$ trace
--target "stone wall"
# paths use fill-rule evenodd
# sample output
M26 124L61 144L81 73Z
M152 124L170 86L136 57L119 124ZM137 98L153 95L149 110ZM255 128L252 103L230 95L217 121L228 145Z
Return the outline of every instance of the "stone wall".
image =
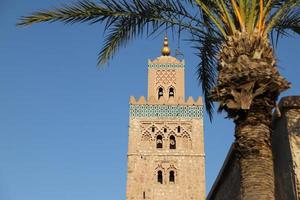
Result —
M232 147L231 147L229 152L224 163L220 172L210 192L207 197L207 200L240 200L240 170L239 165Z
M150 117L130 117L129 135L128 156L127 195L126 200L139 200L143 199L152 200L177 200L190 199L205 200L205 160L203 136L203 122L201 118L185 119ZM171 135L176 137L176 149L169 149ZM159 150L157 146L157 135L162 135L162 146ZM175 172L175 180L171 182L169 176L171 171ZM158 171L162 172L162 183L158 181ZM180 132L177 128L180 127Z
M291 147L293 160L293 164L295 176L296 190L297 199L299 200L300 198L300 136L298 135L291 135L290 138Z
M274 159L275 183L276 200L300 200L300 96L290 96L282 98L279 104L279 110L274 115L273 124L272 147ZM235 153L231 148L220 172L206 200L240 200L240 171L238 163L235 157Z
M300 177L300 97L295 96L291 96L282 98L279 105L280 116L274 117L273 124L274 133L273 134L273 142L272 142L274 158L275 165L274 165L276 180L275 184L276 192L276 200L283 200L287 199L292 200L300 200L300 187L299 183Z

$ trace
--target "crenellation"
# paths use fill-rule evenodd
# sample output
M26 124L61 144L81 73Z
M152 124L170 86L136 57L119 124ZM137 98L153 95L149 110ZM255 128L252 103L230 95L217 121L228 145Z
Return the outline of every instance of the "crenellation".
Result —
M198 97L197 101L196 99L195 101L192 96L191 96L187 98L189 99L185 100L181 97L177 98L167 99L165 98L155 99L155 97L151 96L147 99L143 96L139 97L137 101L134 96L130 96L130 105L167 105L165 104L172 105L184 105L193 106L191 105L198 106L202 106L203 104L202 97Z

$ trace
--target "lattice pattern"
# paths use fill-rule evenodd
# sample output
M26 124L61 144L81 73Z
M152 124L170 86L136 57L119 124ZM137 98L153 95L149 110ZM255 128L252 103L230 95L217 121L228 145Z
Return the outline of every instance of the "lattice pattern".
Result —
M203 106L195 106L167 105L130 105L130 117L132 118L155 117L176 118L185 118L189 119L193 118L202 119L203 117Z
M152 138L151 134L148 132L144 132L146 133L143 133L142 137L142 141L150 141Z
M148 65L150 69L151 68L184 68L184 65L182 64L164 63L166 64L150 64Z
M140 127L140 131L141 129L142 133L154 133L155 136L157 136L157 134L163 135L163 138L169 138L170 134L171 135L179 136L186 133L190 133L192 130L192 126L190 122L185 122L181 123L175 122L153 121L149 122L141 122ZM180 132L178 132L178 125L180 128ZM166 129L166 132L163 130Z
M162 83L163 84L175 84L176 82L176 71L174 70L157 70L156 73L156 84Z

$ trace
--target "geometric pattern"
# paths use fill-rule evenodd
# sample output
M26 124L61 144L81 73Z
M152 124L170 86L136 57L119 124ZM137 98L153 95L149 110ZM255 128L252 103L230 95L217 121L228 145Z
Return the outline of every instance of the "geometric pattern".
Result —
M191 119L195 118L198 119L202 119L203 117L203 106L201 105L193 105L189 106L185 105L130 105L130 118L147 118L151 117L172 118L180 118Z
M163 84L175 84L176 82L176 71L174 70L157 70L156 73L156 84L162 83Z
M151 68L166 68L164 69L171 68L182 68L185 66L182 64L167 63L165 64L149 64L148 67Z

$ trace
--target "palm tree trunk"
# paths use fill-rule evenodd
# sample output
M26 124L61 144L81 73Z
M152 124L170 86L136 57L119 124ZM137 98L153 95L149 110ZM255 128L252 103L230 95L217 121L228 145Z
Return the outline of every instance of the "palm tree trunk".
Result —
M276 66L276 60L271 46L269 40L258 35L248 35L248 33L241 33L237 32L234 36L228 38L221 48L218 68L219 72L216 86L212 91L212 99L220 103L219 111L225 110L228 114L228 117L233 119L236 125L235 132L236 141L235 142L235 149L238 155L241 172L241 200L275 200L274 185L274 177L273 160L271 148L271 128L272 110L276 105L276 101L281 92L290 87L290 84L279 73Z
M241 200L271 200L275 199L274 184L274 177L273 160L271 148L271 110L261 109L253 109L243 118L235 121L236 125L235 134L236 139L235 146L238 154L241 171Z

